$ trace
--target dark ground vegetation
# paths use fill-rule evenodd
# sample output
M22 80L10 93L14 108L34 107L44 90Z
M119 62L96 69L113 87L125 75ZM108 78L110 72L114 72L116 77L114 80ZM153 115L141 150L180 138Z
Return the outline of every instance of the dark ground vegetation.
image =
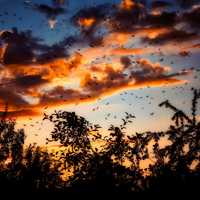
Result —
M127 136L126 131L126 126L133 121L135 116L131 114L126 113L121 125L118 127L111 125L109 130L110 135L103 138L99 125L91 125L85 118L78 116L73 112L60 111L56 112L49 116L45 115L44 120L49 120L54 124L54 128L47 143L57 142L66 149L52 153L36 145L24 146L25 135L24 130L15 130L15 122L6 118L6 114L2 118L0 122L0 182L1 194L35 194L40 193L48 195L53 194L90 194L96 195L109 193L112 194L129 193L134 196L134 194L168 194L172 192L186 194L198 194L200 186L200 123L197 119L198 100L200 99L200 90L193 90L194 95L192 100L191 113L187 114L175 107L168 101L163 102L159 106L171 109L173 113L172 122L167 131L138 133ZM146 168L141 168L141 162L150 161ZM69 175L68 180L61 177L67 172ZM164 147L160 144L163 139L167 141Z

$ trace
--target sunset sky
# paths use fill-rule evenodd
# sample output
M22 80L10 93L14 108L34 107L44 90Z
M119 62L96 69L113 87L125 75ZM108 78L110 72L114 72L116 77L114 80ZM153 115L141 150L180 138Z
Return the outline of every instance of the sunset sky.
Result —
M85 117L91 122L101 124L103 133L112 124L119 125L125 112L133 113L136 117L133 123L128 129L131 134L137 131L156 130L167 129L172 112L158 107L158 103L168 99L178 107L189 113L190 101L192 94L191 87L200 88L200 4L198 0L84 0L32 0L28 1L18 0L0 0L0 109L3 114L6 103L8 107L8 116L17 120L17 127L25 129L27 136L26 142L44 144L52 128L51 124L42 120L44 113L51 113L56 110L74 111L78 114Z

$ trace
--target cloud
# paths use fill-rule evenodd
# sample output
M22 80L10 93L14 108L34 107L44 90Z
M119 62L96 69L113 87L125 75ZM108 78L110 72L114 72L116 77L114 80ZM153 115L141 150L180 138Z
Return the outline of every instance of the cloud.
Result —
M44 14L49 18L55 17L57 16L65 13L65 9L61 7L54 7L44 4L34 4L33 7L33 9L35 9L40 12Z
M132 10L136 5L135 1L133 0L122 0L120 6L119 7L123 10Z
M46 105L50 106L49 105L55 106L56 105L71 103L76 101L80 101L80 99L88 97L86 95L80 94L82 93L77 90L71 89L65 89L65 88L61 86L58 86L56 87L42 95L41 94L40 101L40 105L44 106Z
M160 12L151 12L151 9L148 8L146 4L142 3L144 1L122 0L120 4L116 6L108 5L110 4L99 5L95 7L91 7L84 9L82 9L76 13L72 19L75 26L81 28L81 32L84 36L86 41L87 39L89 44L91 40L95 40L99 41L96 45L103 45L102 42L107 35L96 36L96 33L101 30L102 26L108 30L108 34L125 33L130 33L136 36L144 29L168 29L172 31L167 34L172 34L171 39L174 37L178 38L178 37L182 38L183 34L180 33L191 33L198 35L200 34L194 30L198 27L199 15L199 7L194 3L190 5L195 5L189 11L181 10L179 13L172 9L168 10L163 9L163 8L175 6L172 3L164 1L152 1L152 11L156 9ZM183 38L185 39L189 38L190 34ZM192 27L189 29L186 27L188 26ZM193 26L195 22L195 27ZM182 25L185 24L185 26Z
M40 38L33 36L32 31L19 31L16 29L0 32L0 58L1 62L0 71L0 104L2 109L6 103L9 105L9 116L20 117L27 115L36 115L41 113L43 108L47 106L53 107L61 105L88 102L97 100L98 98L108 96L123 90L149 86L161 87L173 84L182 84L187 80L183 80L179 77L188 75L190 71L177 71L169 66L165 66L160 63L150 61L146 57L153 54L158 57L161 53L161 51L169 54L173 52L179 54L185 49L183 43L190 42L195 40L197 45L189 44L194 48L198 48L199 31L196 24L199 14L198 7L193 5L187 10L181 10L180 14L173 10L163 9L173 6L163 1L155 1L152 5L152 9L158 9L159 13L155 13L142 1L124 0L116 5L106 4L89 7L80 10L72 16L71 21L72 26L76 29L76 34L65 37L59 42L52 45L45 44ZM49 6L41 4L34 5L37 11L44 13L50 19L58 15L63 14L62 2L58 1L58 5ZM177 45L172 50L172 43L180 43Z
M176 0L176 1L180 7L184 8L188 8L200 2L199 0Z
M159 64L158 63L154 64L146 60L138 60L136 64L133 66L129 65L124 67L129 70L130 70L130 74L128 75L124 73L124 69L119 70L115 70L109 66L104 69L100 72L104 74L105 75L101 77L103 78L98 79L96 78L92 78L90 74L83 79L82 84L82 88L89 90L91 96L102 95L109 93L115 92L122 89L128 88L143 87L146 85L154 85L159 86L157 85L169 84L179 83L183 82L177 79L176 80L176 76L184 75L182 73L172 74L165 74L167 73L169 69L168 67L164 67ZM186 74L188 73L183 73Z
M77 27L78 27L80 31L80 35L79 37L82 44L87 44L90 46L97 46L103 44L101 43L104 36L96 34L100 31L102 25L105 21L107 17L109 17L112 8L110 4L103 4L101 5L95 6L87 8L82 9L77 12L71 19L71 23Z
M25 106L28 106L28 102L24 99L23 98L18 92L17 94L17 91L12 89L8 87L4 87L6 88L1 88L0 91L0 103L1 105L5 105L5 103L9 104L11 106L9 107L17 108Z
M159 45L168 43L173 42L183 42L195 39L199 37L196 33L192 32L187 32L185 31L172 29L168 32L159 34L154 38L145 37L141 40L144 42L148 42L147 43L155 45Z
M55 26L57 21L56 18L57 17L66 13L67 12L65 8L64 9L65 1L63 0L52 0L52 4L51 6L46 4L35 4L31 2L25 2L26 7L41 13L42 14L44 14L48 21L48 23L51 29L53 29Z
M128 56L124 56L120 58L120 60L122 64L124 67L124 68L128 68L132 63L131 64L131 60Z
M153 1L151 5L152 7L152 9L160 9L168 7L171 7L173 5L169 2L164 1L156 0L158 1Z
M160 0L151 2L151 14L155 16L158 15L159 15L163 12L168 10L173 7L173 4L171 2L163 1L158 1Z
M71 22L76 25L80 27L85 28L91 29L98 24L102 22L106 18L108 13L111 8L109 4L103 4L101 5L95 6L87 8L82 9L77 12L71 19Z
M23 88L24 87L26 88L38 86L42 85L48 82L47 80L43 79L42 75L27 75L23 76L20 76L16 77L14 81L12 82L16 84L16 86Z
M196 43L198 44L195 44L191 47L194 48L200 48L200 43Z
M93 26L96 22L96 19L94 18L80 18L79 20L78 18L78 23L81 27L85 28L89 28Z
M145 6L141 3L129 0L123 0L119 7L114 10L112 15L110 19L109 25L112 31L119 32L129 32L135 29L137 25L143 21L146 15L146 10Z
M184 22L188 23L192 29L199 29L199 25L198 27L199 23L200 15L200 4L199 6L195 6L191 9L188 11L184 13L182 17Z
M34 55L33 51L40 47L36 38L34 38L31 36L31 32L29 31L21 33L18 32L17 29L13 29L12 32L7 31L2 34L1 35L1 40L7 45L5 50L3 60L4 64L12 64L16 63L21 64L27 64L31 63L34 57Z
M93 78L89 75L83 78L81 86L81 90L65 89L62 87L58 87L47 93L41 98L40 104L44 106L45 105L51 106L68 104L94 101L95 100L101 97L107 96L125 89L136 88L150 86L155 87L159 86L184 83L184 81L179 80L174 77L178 76L182 74L172 74L167 76L163 75L160 75L153 78L146 75L145 79L141 80L141 75L137 74L132 74L131 77L126 77L121 71L117 71L110 68L106 69L107 75L103 79L99 80Z
M129 58L123 57L121 59L122 66L116 70L112 65L106 65L102 68L92 68L88 69L83 73L76 73L76 70L81 70L78 68L74 68L74 76L80 80L79 88L67 88L64 86L56 86L47 90L38 90L42 86L51 83L52 79L49 79L49 82L40 76L39 75L31 76L15 77L12 87L6 86L0 90L0 98L2 101L2 107L7 102L11 110L9 115L17 116L22 117L23 110L28 111L24 114L31 114L32 110L34 115L39 114L41 109L45 106L55 106L76 103L93 101L97 99L117 92L125 89L152 86L160 86L174 84L180 84L184 82L176 77L189 74L187 72L183 73L169 73L170 68L166 66L162 66L158 63L151 63L150 61L142 59L135 62ZM82 66L80 61L74 62L80 67ZM28 88L33 89L35 86L34 92L28 92ZM76 55L75 59L79 60L81 55ZM37 98L37 101L31 101L31 98ZM14 86L16 90L10 89ZM29 94L29 99L25 98Z
M112 54L117 55L140 55L145 53L146 51L147 53L147 49L137 48L116 48L112 50Z
M18 117L22 118L30 116L37 116L41 114L41 113L35 110L25 110L21 109L23 110L12 111L8 111L6 114L6 117L9 118L18 118ZM4 111L0 111L0 118L3 117L5 117L5 113Z
M76 41L75 37L72 37L64 38L64 40L54 44L50 46L43 43L42 44L43 40L39 38L33 36L31 31L28 31L20 32L15 28L14 27L10 33L10 31L6 31L0 35L0 39L3 44L4 44L5 48L3 52L2 62L6 65L17 64L24 64L28 65L33 64L43 63L60 58L66 57L69 55L68 54L67 50L69 45L73 45Z
M154 15L149 13L147 17L146 18L145 24L146 22L146 24L151 26L152 27L171 27L175 25L177 21L177 13L172 11L173 12L164 12L166 11L162 12L158 14Z
M60 6L68 3L68 0L52 0L53 4L56 6Z

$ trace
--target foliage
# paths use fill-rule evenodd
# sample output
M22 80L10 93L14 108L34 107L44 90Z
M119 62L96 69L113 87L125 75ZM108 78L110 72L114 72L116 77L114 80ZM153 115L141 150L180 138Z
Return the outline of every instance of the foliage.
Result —
M132 135L127 135L126 130L127 124L132 123L135 116L126 112L121 125L117 127L112 124L108 130L110 134L103 137L100 133L100 126L89 123L85 118L78 116L73 112L60 111L49 115L45 115L44 119L53 123L54 128L48 140L49 143L56 142L63 146L64 150L55 153L51 153L35 145L24 146L25 135L23 130L15 130L15 122L4 118L0 122L0 184L1 188L10 188L14 190L21 188L31 192L64 192L68 193L73 192L93 192L97 193L112 192L164 192L168 191L172 192L198 192L198 186L200 179L200 123L197 119L198 100L200 99L200 90L193 90L194 95L192 101L191 113L189 115L172 105L168 100L161 103L159 106L168 108L173 111L172 123L166 132L154 132L136 133ZM63 173L69 173L67 180L62 178ZM150 163L144 168L140 167L143 162ZM96 147L94 144L101 144L101 148ZM165 145L160 145L164 139Z

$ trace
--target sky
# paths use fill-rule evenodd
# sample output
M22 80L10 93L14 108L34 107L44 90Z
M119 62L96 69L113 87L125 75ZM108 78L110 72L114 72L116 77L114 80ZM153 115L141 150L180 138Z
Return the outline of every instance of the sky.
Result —
M44 144L53 126L48 122L42 120L45 113L50 114L57 110L63 110L77 113L93 123L99 123L102 127L102 132L106 132L110 124L119 125L126 112L133 114L137 117L128 128L127 132L131 134L148 130L157 131L166 129L170 122L171 112L157 105L168 98L173 104L189 113L192 94L191 88L199 88L200 72L200 29L199 25L200 15L200 0L86 0L0 0L0 115L4 113L6 104L8 108L8 117L16 120L18 128L24 128L27 135L26 143L33 143Z

